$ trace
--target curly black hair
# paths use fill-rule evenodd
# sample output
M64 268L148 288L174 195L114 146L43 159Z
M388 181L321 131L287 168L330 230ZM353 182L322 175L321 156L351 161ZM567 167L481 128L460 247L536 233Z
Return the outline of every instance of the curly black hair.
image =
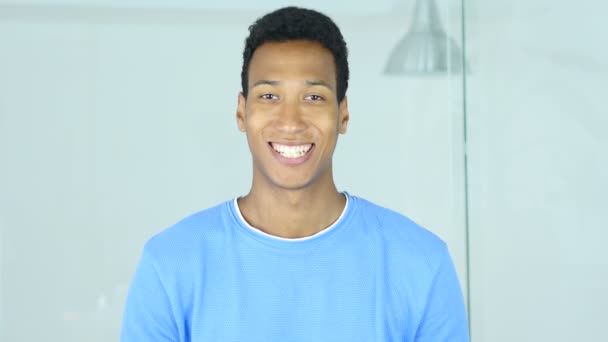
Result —
M326 15L314 10L291 6L279 9L269 13L256 20L249 28L249 35L246 39L243 54L243 62L241 76L242 94L247 97L248 90L248 75L250 63L255 50L266 42L284 42L294 40L306 40L318 42L332 53L336 67L337 99L339 104L345 96L348 85L349 70L347 57L348 53L345 41L337 25Z

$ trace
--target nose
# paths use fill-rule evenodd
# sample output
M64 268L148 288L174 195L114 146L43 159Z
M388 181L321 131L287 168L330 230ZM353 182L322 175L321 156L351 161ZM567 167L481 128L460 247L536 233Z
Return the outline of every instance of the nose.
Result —
M300 132L307 128L307 124L303 119L302 110L295 101L285 101L281 107L278 117L276 121L277 128L281 131L288 134L292 134Z

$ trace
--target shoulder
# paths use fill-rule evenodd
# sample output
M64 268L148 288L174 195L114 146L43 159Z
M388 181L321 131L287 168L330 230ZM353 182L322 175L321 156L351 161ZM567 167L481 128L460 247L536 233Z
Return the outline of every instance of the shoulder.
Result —
M187 216L149 239L144 246L144 251L149 255L164 262L174 259L187 259L192 253L198 253L215 239L221 237L225 231L226 226L225 221L229 210L230 200Z
M391 209L379 205L362 198L352 196L357 203L357 214L367 228L372 231L383 240L383 244L390 250L395 250L396 253L406 253L408 258L418 259L432 268L436 268L438 263L444 258L447 251L447 247L444 241L434 233L423 227L406 216Z

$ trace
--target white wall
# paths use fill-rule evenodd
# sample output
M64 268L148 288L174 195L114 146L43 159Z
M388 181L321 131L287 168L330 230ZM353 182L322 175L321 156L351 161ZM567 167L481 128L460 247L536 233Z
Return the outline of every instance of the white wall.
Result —
M471 271L471 310L474 341L608 341L607 320L608 290L608 202L605 197L608 192L608 113L606 102L608 71L608 46L604 43L608 25L604 17L608 7L604 2L588 0L569 3L544 0L522 2L470 1L467 7L468 58L475 71L468 77L467 98L469 124Z
M243 43L248 25L265 10L208 9L200 6L166 5L161 9L146 5L109 7L58 5L59 1L30 1L19 4L0 5L0 184L0 248L1 294L0 341L116 341L126 290L142 247L147 238L188 214L247 192L251 176L249 153L244 136L237 131L234 118ZM387 1L372 11L326 8L342 27L351 51L352 82L349 91L351 123L336 152L336 178L339 188L403 212L447 240L466 289L462 115L462 89L459 75L412 78L388 77L380 74L389 53L406 29L410 14L377 8L404 8ZM441 2L446 25L458 39L460 25L459 4L448 0ZM364 1L353 8L367 9Z

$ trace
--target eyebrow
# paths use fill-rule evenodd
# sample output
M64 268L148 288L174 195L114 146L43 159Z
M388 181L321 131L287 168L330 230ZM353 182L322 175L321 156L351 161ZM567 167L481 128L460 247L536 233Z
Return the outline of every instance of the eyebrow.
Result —
M325 81L319 80L307 80L304 82L308 85L315 86L323 86L331 90L333 90L331 86L327 83Z
M320 80L307 80L304 82L306 85L313 86L322 86L327 88L333 91L333 89L327 82ZM253 88L259 85L268 85L275 86L280 84L282 82L275 80L258 80L250 87Z
M251 88L255 87L259 85L270 85L274 86L279 84L280 83L279 81L269 80L257 80L251 87Z

